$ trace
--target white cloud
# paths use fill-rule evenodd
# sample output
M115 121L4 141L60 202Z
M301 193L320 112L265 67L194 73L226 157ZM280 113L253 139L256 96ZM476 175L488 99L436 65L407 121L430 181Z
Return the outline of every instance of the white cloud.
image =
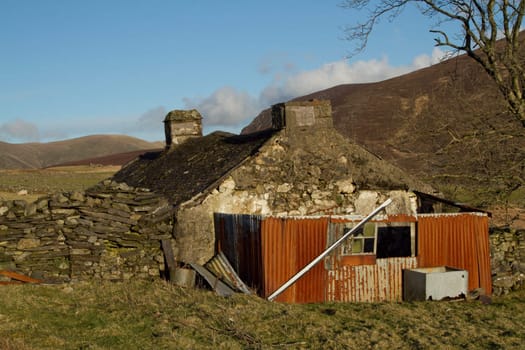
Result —
M167 113L165 107L161 106L158 106L147 111L140 116L137 122L137 126L139 130L156 130L160 128L165 117Z
M431 56L425 54L415 57L412 64L413 70L415 70L427 67L431 65L439 63L445 59L450 58L451 53L443 51L437 47L433 49Z
M34 124L30 122L25 121L21 119L17 119L13 121L0 124L0 136L12 142L35 142L40 140L40 133L38 127Z
M259 105L258 100L245 92L239 91L231 87L226 86L220 88L207 97L203 98L184 98L184 103L186 108L195 108L202 114L204 123L210 125L230 126L238 124L255 115L259 109Z
M447 55L436 47L430 55L425 54L415 57L410 65L398 66L391 65L386 56L379 60L375 59L366 61L362 60L351 63L345 60L328 63L316 69L298 72L286 65L282 65L282 70L275 72L276 64L268 60L261 63L259 71L264 74L274 71L273 80L260 92L259 96L252 96L245 92L239 91L231 87L222 87L213 92L210 96L202 98L184 98L183 100L186 108L196 108L203 116L205 126L237 126L241 123L255 117L261 110L279 102L284 102L297 97L342 84L377 82L417 70L439 62Z
M353 63L343 60L325 64L319 68L314 70L306 71L284 77L277 75L269 86L262 91L260 98L262 104L267 106L272 104L332 87L340 84L377 82L407 73L437 63L444 57L445 53L439 49L435 48L431 56L427 55L421 55L416 57L410 65L404 66L391 66L386 57L380 60L357 61Z

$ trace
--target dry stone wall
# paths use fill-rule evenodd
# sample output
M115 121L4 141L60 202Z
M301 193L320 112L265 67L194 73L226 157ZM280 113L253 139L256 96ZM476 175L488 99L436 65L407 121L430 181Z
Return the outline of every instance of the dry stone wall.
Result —
M505 294L513 290L521 288L525 285L525 230L514 230L510 229L492 229L490 235L491 257L493 288L493 294L498 295Z
M39 199L33 203L17 200L0 202L0 269L14 270L34 277L57 282L95 278L118 280L133 278L150 278L163 274L165 266L160 240L172 238L172 208L165 198L146 189L132 188L124 184L115 183L108 180L85 192L59 193Z

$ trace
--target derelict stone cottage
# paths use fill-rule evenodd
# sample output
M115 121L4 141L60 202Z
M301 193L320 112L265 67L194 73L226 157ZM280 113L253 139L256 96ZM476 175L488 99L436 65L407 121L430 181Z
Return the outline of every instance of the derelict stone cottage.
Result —
M157 154L148 154L128 165L114 176L114 180L135 187L146 187L157 193L162 193L174 205L174 241L175 260L182 262L195 262L204 263L215 254L214 213L290 216L301 216L327 214L365 215L386 198L393 198L395 203L386 210L392 214L416 214L418 204L416 196L407 189L417 189L428 192L429 188L415 180L400 170L347 140L333 128L330 102L316 101L280 104L273 107L273 129L249 135L234 135L218 131L205 136L199 136L201 128L197 111L173 111L168 114L165 121L167 140L166 150ZM185 141L178 144L172 143L180 128L187 132Z
M488 250L487 216L483 213L453 214L425 218L421 213L436 210L440 199L433 196L431 188L345 138L334 129L330 101L311 101L276 104L272 109L272 128L248 135L235 135L218 131L202 137L201 115L195 110L170 112L165 119L166 148L162 151L146 153L125 166L112 178L83 193L57 194L31 205L13 203L0 207L0 261L25 273L63 280L91 278L126 279L133 277L151 277L165 274L165 258L182 266L189 263L205 264L219 251L223 251L242 280L265 297L352 225L388 198L394 202L360 233L278 299L291 302L400 300L402 291L402 270L410 268L447 265L469 270L468 289L483 287L490 293L490 262ZM470 208L457 206L462 212Z
M163 193L174 207L172 245L175 260L182 264L193 262L204 264L218 251L223 251L241 278L265 297L318 254L332 241L341 235L344 228L370 212L387 198L394 200L383 216L373 223L361 234L371 238L353 239L350 247L343 248L329 263L321 264L301 283L297 283L277 300L293 302L315 302L333 300L363 301L400 300L402 296L402 270L409 268L450 264L475 271L469 279L469 288L485 287L490 294L490 272L487 233L487 216L479 213L461 218L446 231L455 234L462 227L475 224L474 234L460 238L466 245L440 241L441 231L429 230L418 237L420 247L416 247L416 227L418 213L432 211L437 198L423 193L432 193L432 189L395 167L346 139L333 128L331 106L328 101L291 102L272 106L272 129L246 135L235 135L219 132L200 137L197 111L172 111L165 119L167 142L165 151L144 156L124 168L114 176L114 180L135 187L146 187L157 193ZM187 140L178 144L170 142L181 124L188 131ZM458 259L441 258L440 251L452 251L456 258L458 249L472 252ZM422 219L420 227L436 225ZM426 253L417 257L418 250ZM477 244L484 248L475 250Z

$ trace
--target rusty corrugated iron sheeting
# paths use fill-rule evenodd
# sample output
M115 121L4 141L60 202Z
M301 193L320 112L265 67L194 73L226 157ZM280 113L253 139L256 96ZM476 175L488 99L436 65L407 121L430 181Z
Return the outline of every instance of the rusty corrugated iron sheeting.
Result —
M417 260L414 256L405 258L399 258L377 259L375 265L341 265L334 269L328 271L327 296L326 301L359 302L402 301L402 269L413 268L417 267Z
M264 273L264 290L263 297L267 297L325 250L327 244L326 238L328 218L309 219L275 218L264 218L261 226ZM323 264L318 264L309 271L299 280L277 297L276 301L295 303L318 302L324 300L326 273Z
M363 259L343 259L339 249L324 262L328 269L327 294L326 301L361 302L394 301L402 300L403 277L402 273L403 269L417 267L417 260L414 256L410 257L393 257L382 259ZM338 219L329 223L329 240L334 240L341 236L346 229L345 224L352 221ZM407 227L416 220L414 216L400 215L398 216L389 216L387 220L372 221L382 223L407 223ZM368 257L368 255L358 255L354 257ZM374 262L366 264L366 260ZM376 258L372 254L370 258Z
M36 284L41 283L44 281L39 279L34 278L21 274L17 272L6 270L0 270L0 277L8 279L6 280L0 280L0 285L16 284L29 283Z
M229 214L216 213L214 216L215 223L216 241L217 251L222 251L242 281L249 287L259 292L263 290L263 272L261 242L261 216L253 215Z
M459 213L457 214L426 214L418 216L418 263L419 267L449 266L467 270L469 274L469 290L481 287L490 295L492 291L489 242L488 237L488 215L477 213Z
M378 259L375 264L358 265L354 266L345 264L340 255L340 249L336 249L330 256L325 259L325 264L319 264L293 285L277 297L276 301L301 303L310 302L337 301L398 301L402 299L402 269L417 267L417 259L413 257ZM332 242L342 235L344 228L345 220L337 219L335 224L328 218L300 219L264 218L261 227L263 238L263 262L266 269L264 278L265 292L263 296L267 297L298 271L321 253Z
M222 251L220 251L209 261L205 264L205 268L212 272L215 276L221 279L233 289L240 291L247 294L251 294L251 291L249 289L237 274Z
M469 270L469 289L483 287L489 295L492 291L488 234L488 219L486 215L474 213L455 214L426 214L417 216L418 237L417 254L412 250L412 256L402 257L377 258L373 255L359 256L375 259L351 259L347 256L341 258L341 249L337 249L300 279L277 297L277 301L295 303L332 301L402 301L403 270L420 267L449 266ZM218 248L222 249L243 281L251 287L256 287L259 295L266 298L321 253L343 233L345 223L354 221L327 217L304 218L283 218L220 214L215 216ZM415 223L416 217L402 215L376 221L382 223Z

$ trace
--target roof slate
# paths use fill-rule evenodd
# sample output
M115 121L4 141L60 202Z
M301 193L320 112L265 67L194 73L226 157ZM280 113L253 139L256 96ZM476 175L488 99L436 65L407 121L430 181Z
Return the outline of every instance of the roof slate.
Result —
M273 129L247 135L237 135L218 131L202 137L192 138L172 150L146 153L124 167L113 176L113 181L124 182L131 186L146 188L165 195L173 205L177 205L206 190L247 158L257 153L259 149L273 134Z

